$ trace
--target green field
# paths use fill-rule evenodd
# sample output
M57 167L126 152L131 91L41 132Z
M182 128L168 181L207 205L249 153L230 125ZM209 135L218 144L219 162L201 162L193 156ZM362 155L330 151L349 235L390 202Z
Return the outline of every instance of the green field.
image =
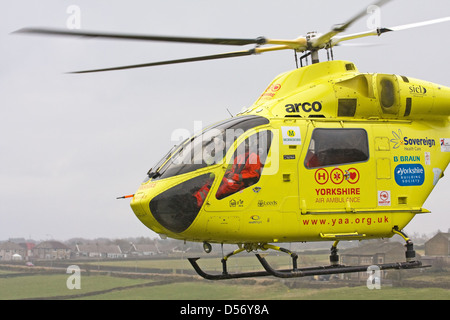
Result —
M27 299L80 299L121 300L125 299L172 300L305 300L331 300L335 299L352 300L405 300L424 300L450 299L450 290L438 288L396 288L387 286L377 290L369 290L366 286L316 289L308 288L302 288L290 289L280 281L269 284L241 284L237 281L229 282L213 282L205 280L187 281L182 279L168 284L160 284L158 280L130 279L111 276L81 276L81 290L69 290L66 286L67 275L35 275L33 276L19 277L0 279L0 299L4 300Z
M365 287L355 287L351 288L347 287L335 289L289 289L285 286L281 284L275 284L267 286L255 285L231 285L212 283L181 283L161 286L156 290L149 288L136 289L124 295L123 291L91 297L91 299L132 299L173 300L275 300L347 300L395 300L399 299L423 300L450 299L450 291L443 289L422 289L400 288L387 288L374 291L370 290Z
M401 273L408 276L401 286L393 285L392 281L382 279L381 289L369 290L366 286L364 280L359 283L350 283L343 280L318 281L311 278L282 280L272 277L218 281L209 281L188 273L192 268L186 259L159 259L128 261L96 261L88 263L81 263L81 289L68 289L66 283L70 275L65 273L66 269L28 268L20 267L9 269L0 264L0 300L35 299L75 299L108 300L144 299L149 300L335 300L450 300L450 271L413 273L408 271ZM254 257L242 257L229 264L229 272L258 270L258 263ZM200 259L200 265L210 272L218 273L222 269L218 259ZM279 268L287 267L291 261L284 256L270 256L271 264ZM141 268L155 268L165 271L160 273L144 273ZM311 256L307 262L316 263L322 260L322 256ZM114 271L108 269L115 267Z

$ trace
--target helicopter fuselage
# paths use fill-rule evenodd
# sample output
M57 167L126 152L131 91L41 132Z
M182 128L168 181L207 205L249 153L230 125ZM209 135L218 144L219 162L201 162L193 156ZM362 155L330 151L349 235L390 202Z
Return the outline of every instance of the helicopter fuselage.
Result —
M221 243L260 243L368 239L394 236L393 229L402 230L415 215L430 212L421 207L443 174L450 160L450 89L433 83L396 75L360 73L350 61L328 61L280 74L267 88L253 105L234 117L208 127L200 134L184 142L154 168L136 192L131 202L132 209L141 222L160 235L182 240Z

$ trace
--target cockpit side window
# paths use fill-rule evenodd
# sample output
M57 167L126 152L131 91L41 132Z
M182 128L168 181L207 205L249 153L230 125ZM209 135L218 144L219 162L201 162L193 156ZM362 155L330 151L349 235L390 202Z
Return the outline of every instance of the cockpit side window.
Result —
M232 118L209 127L199 134L185 141L179 146L175 150L164 164L152 176L153 180L166 178L190 172L222 162L227 151L234 143L238 137L248 130L269 123L268 119L258 116L240 116Z
M368 161L369 157L369 153L367 133L364 129L325 129L319 128L314 130L311 139L305 161L306 168L314 168L334 165Z
M261 176L263 168L266 163L272 140L272 132L269 130L264 130L250 136L238 146L233 155L219 187L216 193L216 198L220 200L226 197L257 183Z

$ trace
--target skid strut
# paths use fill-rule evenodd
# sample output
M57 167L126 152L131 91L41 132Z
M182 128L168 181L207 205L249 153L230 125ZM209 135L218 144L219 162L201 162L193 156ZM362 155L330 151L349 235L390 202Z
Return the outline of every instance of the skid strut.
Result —
M407 261L414 261L415 255L415 251L413 247L413 243L407 235L403 232L399 230L398 231L398 227L394 227L392 231L396 234L400 235L405 241L407 243L405 244L406 250L405 254L406 260Z
M228 273L227 266L227 262L230 257L239 253L245 250L250 251L257 249L267 250L270 249L283 252L288 254L292 257L292 262L293 270L297 270L297 263L298 255L290 250L276 246L268 244L260 244L262 245L247 246L243 246L236 250L224 256L221 261L222 265L222 274L209 274L203 271L200 267L197 262L200 258L188 258L188 260L191 264L196 272L201 276L206 279L211 280L221 280L242 278L257 277L270 276L272 273L265 271L261 271L238 273L232 274ZM288 272L290 270L281 270L284 272Z

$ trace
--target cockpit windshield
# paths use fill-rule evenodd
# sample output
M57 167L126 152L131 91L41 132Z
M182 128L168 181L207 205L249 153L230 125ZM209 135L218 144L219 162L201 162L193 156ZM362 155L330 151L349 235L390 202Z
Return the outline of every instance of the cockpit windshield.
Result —
M164 157L154 169L149 171L147 179L152 178L153 180L166 178L194 171L212 165L222 163L227 150L231 147L238 137L248 130L269 123L268 119L258 116L240 116L229 119L208 127L199 134L182 142L179 146L173 149L174 151Z

